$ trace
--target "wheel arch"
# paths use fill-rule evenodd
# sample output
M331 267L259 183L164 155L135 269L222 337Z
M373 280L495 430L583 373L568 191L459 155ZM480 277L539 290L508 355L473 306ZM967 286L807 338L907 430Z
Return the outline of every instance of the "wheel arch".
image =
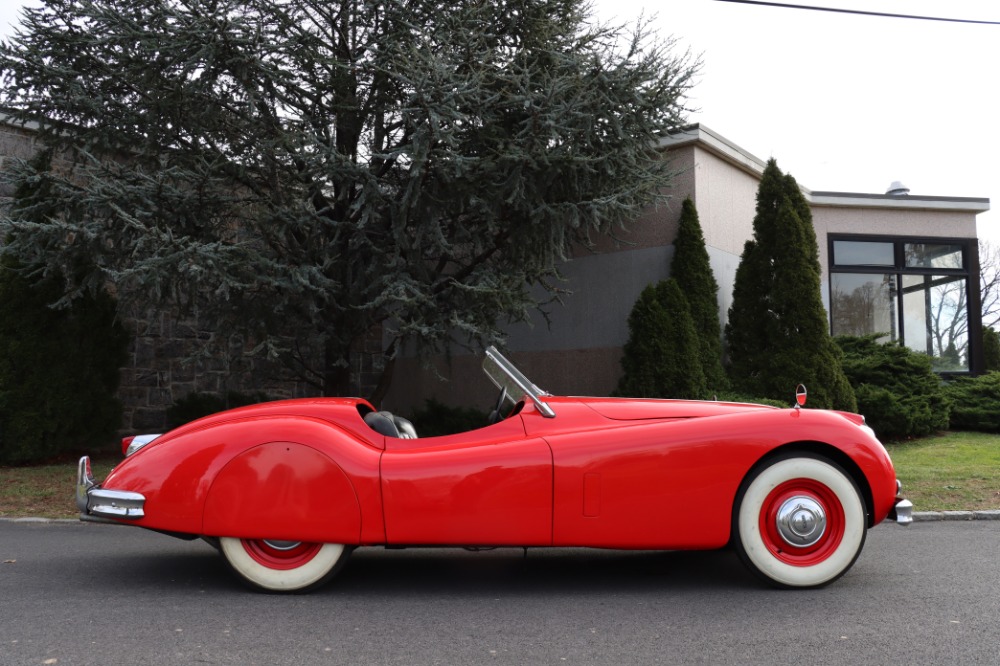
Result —
M745 487L748 479L753 478L760 469L767 466L776 458L798 453L804 453L825 458L835 463L845 471L852 479L860 492L865 505L867 528L874 527L874 499L872 489L866 476L854 460L842 450L829 444L817 441L804 440L785 444L770 450L757 461L747 472L741 481L740 488Z

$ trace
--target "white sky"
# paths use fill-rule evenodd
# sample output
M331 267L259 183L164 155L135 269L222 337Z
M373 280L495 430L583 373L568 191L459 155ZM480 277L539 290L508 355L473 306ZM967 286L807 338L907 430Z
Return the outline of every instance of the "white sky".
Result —
M624 19L659 12L655 22L661 34L675 36L687 47L703 56L704 66L692 98L699 112L692 117L761 159L775 158L781 168L810 190L884 193L892 181L901 180L913 194L989 198L994 209L1000 208L1000 120L996 70L1000 60L1000 25L979 25L853 15L739 4L717 0L593 0L600 16ZM995 0L785 0L789 3L879 12L1000 22L1000 3ZM979 236L1000 244L1000 213L993 210L978 216Z
M852 15L739 4L717 0L591 0L599 17L632 23L640 14L655 15L659 33L678 37L682 46L703 55L704 67L693 92L693 103L699 110L693 117L761 159L774 157L781 168L810 190L883 193L894 179L904 182L913 194L991 198L992 207L1000 209L1000 129L996 73L1000 58L1000 25L978 25ZM1000 1L985 0L787 0L791 3L939 17L1000 21ZM1000 213L994 210L978 216L980 236L1000 244ZM24 4L5 0L0 7L0 29L6 30Z

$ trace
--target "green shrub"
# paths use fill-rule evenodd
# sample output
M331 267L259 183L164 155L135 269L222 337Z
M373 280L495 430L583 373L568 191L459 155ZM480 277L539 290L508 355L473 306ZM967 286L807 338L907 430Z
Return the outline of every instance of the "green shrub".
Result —
M629 397L701 399L707 395L705 374L701 366L699 342L688 304L675 278L645 287L628 318L629 338L624 346L621 362L623 374L614 394Z
M191 393L173 403L167 410L168 428L172 429L202 417L233 408L267 401L272 398L263 393L246 394L230 391L224 397L211 393Z
M931 358L894 342L880 343L878 334L861 337L839 336L835 340L844 353L843 364L844 371L856 394L859 412L865 415L868 423L883 440L896 440L922 436L947 429L949 425L950 403L944 392L941 379L931 370Z
M967 430L996 433L1000 432L1000 372L992 372L976 377L967 377L955 379L946 385L945 392L952 402L950 425L953 430Z
M116 398L120 369L127 360L128 335L116 318L116 303L107 293L78 297L70 307L61 309L49 307L63 296L62 280L54 277L39 281L30 280L10 262L0 266L0 373L0 463L25 463L43 461L65 453L102 450L114 445L116 432L121 425L121 405Z
M757 404L765 405L783 408L789 408L796 404L795 399L794 392L789 392L789 397L787 401L783 401L767 398L757 397L739 393L729 392L722 392L713 397L720 402L727 402Z
M425 400L424 407L411 415L402 415L411 421L420 437L431 437L459 433L483 427L488 424L488 413L472 408L447 406L434 399Z

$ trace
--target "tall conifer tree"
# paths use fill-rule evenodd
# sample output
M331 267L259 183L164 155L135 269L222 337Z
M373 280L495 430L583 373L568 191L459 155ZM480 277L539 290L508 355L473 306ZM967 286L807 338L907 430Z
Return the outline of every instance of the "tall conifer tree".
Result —
M816 239L809 207L793 176L782 174L773 158L765 169L758 191L753 238L746 243L736 277L726 333L730 364L730 377L736 390L753 395L781 400L790 398L797 384L802 383L808 387L811 406L855 410L857 401L842 369L839 350L833 342L821 296L821 276Z
M674 244L675 250L671 265L671 276L676 280L690 307L691 317L698 336L700 363L710 391L721 391L728 388L728 381L722 365L721 329L717 297L718 286L712 271L696 207L690 197L683 201L678 231Z

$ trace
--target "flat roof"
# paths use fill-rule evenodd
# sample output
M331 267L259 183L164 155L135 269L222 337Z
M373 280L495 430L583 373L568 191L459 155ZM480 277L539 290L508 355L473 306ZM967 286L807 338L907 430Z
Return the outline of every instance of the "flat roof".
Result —
M897 195L827 191L812 191L799 183L800 187L809 204L817 206L845 207L888 208L918 210L942 210L963 211L977 214L990 210L990 200L986 198L910 195ZM760 179L767 163L701 123L696 123L684 127L662 139L659 144L661 148L668 150L694 144L701 146L727 162Z

